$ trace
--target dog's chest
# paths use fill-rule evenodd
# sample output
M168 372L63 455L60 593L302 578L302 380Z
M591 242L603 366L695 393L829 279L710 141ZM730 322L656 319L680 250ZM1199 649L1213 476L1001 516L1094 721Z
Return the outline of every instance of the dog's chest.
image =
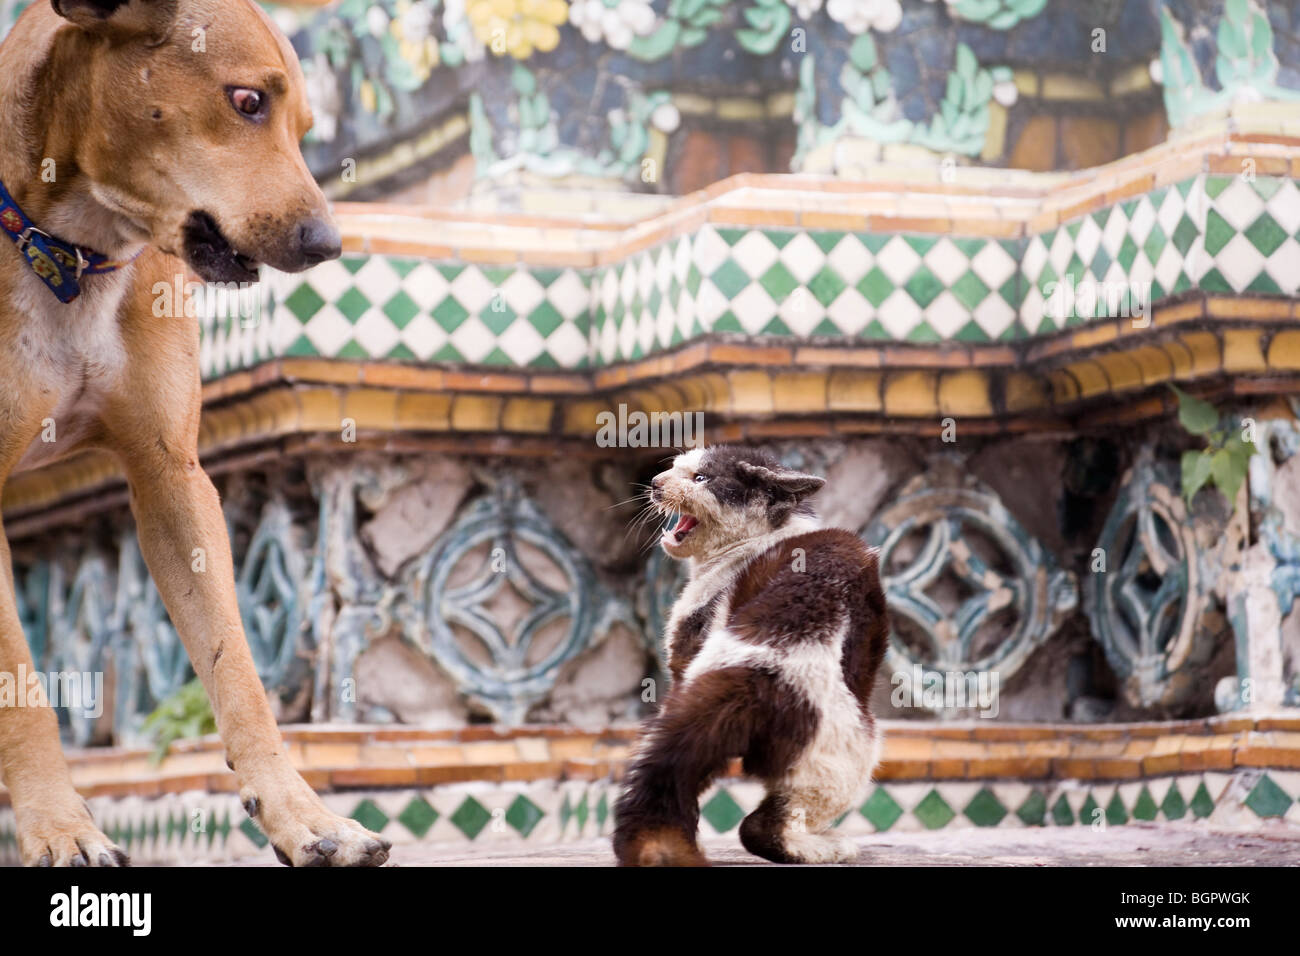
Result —
M48 410L40 433L33 438L17 468L31 467L62 456L74 449L96 424L108 394L119 385L127 360L118 313L128 283L114 276L112 281L97 281L71 303L61 303L33 276L25 276L13 291L14 310L19 326L18 334L7 339L14 367L22 370L27 387L13 399L35 401Z

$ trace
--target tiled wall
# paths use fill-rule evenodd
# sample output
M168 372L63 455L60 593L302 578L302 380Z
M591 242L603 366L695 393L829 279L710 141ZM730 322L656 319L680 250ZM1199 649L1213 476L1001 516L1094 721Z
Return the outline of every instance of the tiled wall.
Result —
M1113 290L1139 283L1155 302L1196 288L1206 292L1295 295L1300 285L1300 182L1289 177L1202 175L1120 201L1025 238L720 226L709 224L608 265L591 268L478 265L378 254L346 256L299 276L273 275L265 285L266 321L205 320L202 359L208 379L277 356L313 356L516 367L577 369L635 360L706 334L723 333L848 342L975 343L1022 339L1086 322L1086 317L1048 314L1052 282L1105 283Z

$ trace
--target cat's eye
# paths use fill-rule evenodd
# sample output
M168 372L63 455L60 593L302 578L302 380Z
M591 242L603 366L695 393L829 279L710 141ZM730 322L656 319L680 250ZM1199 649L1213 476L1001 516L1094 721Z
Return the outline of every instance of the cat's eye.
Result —
M697 474L694 478L695 483L703 483L709 481L709 476L701 474Z
M241 114L251 119L257 119L264 113L267 100L265 94L258 90L246 88L229 88L228 95L232 106Z

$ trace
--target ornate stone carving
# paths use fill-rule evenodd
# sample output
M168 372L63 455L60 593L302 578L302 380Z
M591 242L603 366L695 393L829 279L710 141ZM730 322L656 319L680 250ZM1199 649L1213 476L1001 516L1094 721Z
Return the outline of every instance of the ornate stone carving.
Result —
M455 678L463 691L486 706L499 719L508 723L523 723L531 705L542 699L553 685L562 665L587 647L601 610L597 584L590 568L511 481L502 481L493 492L472 504L419 566L413 588L422 626L415 641Z
M893 620L886 665L894 672L910 673L917 664L930 673L996 671L1004 678L1015 672L1038 646L1042 645L1078 602L1074 575L1056 567L1051 557L1003 506L997 495L964 472L960 460L946 457L932 461L928 470L905 484L900 494L878 512L861 534L867 542L879 548L882 576Z
M1172 466L1155 463L1148 447L1128 474L1098 539L1096 557L1105 563L1089 577L1085 609L1095 636L1101 643L1110 666L1122 680L1125 697L1135 706L1169 706L1182 700L1191 689L1194 666L1207 658L1212 648L1201 619L1210 604L1214 581L1205 550L1200 547L1180 493L1180 482Z

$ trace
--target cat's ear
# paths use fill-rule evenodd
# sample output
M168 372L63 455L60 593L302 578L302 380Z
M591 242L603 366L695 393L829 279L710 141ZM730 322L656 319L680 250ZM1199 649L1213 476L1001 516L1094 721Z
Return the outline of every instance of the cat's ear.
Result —
M742 474L774 491L799 501L819 491L825 485L825 480L817 476L783 468L775 470L740 460L737 465Z

